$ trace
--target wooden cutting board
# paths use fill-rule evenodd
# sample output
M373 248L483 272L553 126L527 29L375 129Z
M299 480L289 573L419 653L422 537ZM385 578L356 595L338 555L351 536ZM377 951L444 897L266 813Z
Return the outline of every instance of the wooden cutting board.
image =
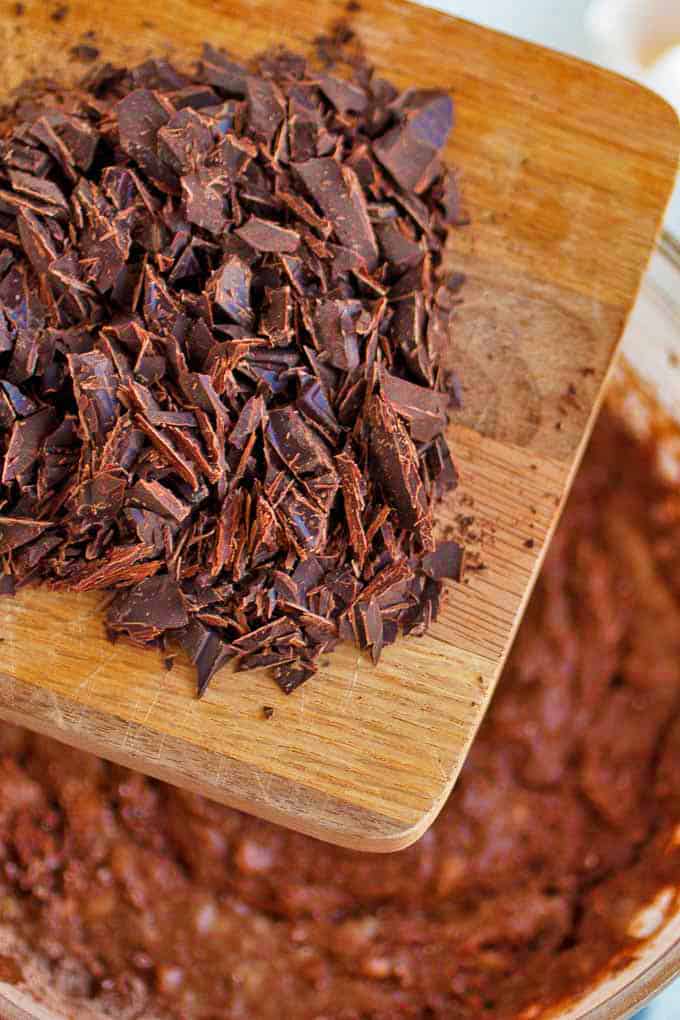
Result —
M465 383L465 408L451 429L451 445L462 474L463 486L441 510L440 525L466 530L484 565L456 588L428 638L398 640L376 667L353 647L341 647L319 675L289 698L265 674L218 674L203 701L195 700L193 673L181 660L167 673L158 654L105 640L101 596L70 596L32 590L0 602L0 715L238 807L338 843L366 850L395 850L415 840L433 820L448 795L496 682L599 400L605 376L650 253L676 170L679 138L677 119L665 102L635 84L574 60L398 0L340 3L329 0L144 0L67 0L67 4L24 0L24 13L2 0L0 23L0 79L6 92L30 75L73 78L87 69L69 54L70 46L85 41L112 61L135 62L151 54L169 54L180 62L196 54L203 39L248 55L280 42L301 50L343 19L357 33L371 61L397 84L447 89L457 100L458 122L447 158L462 168L465 200L474 221L451 239L450 266L468 273L465 301L451 338L453 358Z

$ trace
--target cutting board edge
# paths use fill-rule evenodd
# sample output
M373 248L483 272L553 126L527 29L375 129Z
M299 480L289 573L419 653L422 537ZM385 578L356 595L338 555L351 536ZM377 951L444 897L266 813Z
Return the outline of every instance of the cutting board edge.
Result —
M256 766L198 746L180 737L160 733L144 726L81 704L63 695L0 672L0 717L13 725L24 726L28 712L32 721L31 729L60 742L165 782L276 824L281 824L312 837L351 849L377 853L394 852L411 845L427 830L446 797L440 799L414 823L406 823L260 769ZM108 735L91 737L72 723L85 712L92 730L102 726ZM159 736L162 740L163 762L143 757L143 750L146 738L157 747ZM233 795L229 785L231 778L242 792L248 784L253 791L249 794ZM134 749L124 749L124 744L132 731ZM286 810L286 794L294 793L294 815L292 801ZM299 812L302 790L304 811ZM182 763L180 771L172 762Z

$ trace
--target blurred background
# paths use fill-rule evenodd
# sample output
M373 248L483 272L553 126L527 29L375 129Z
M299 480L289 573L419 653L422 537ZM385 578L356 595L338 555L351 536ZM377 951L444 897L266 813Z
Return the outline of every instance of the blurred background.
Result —
M661 94L680 112L680 0L438 0L427 5L513 35L589 60L640 81ZM635 1020L680 1020L680 978L637 1016ZM668 210L666 230L680 239L680 182Z

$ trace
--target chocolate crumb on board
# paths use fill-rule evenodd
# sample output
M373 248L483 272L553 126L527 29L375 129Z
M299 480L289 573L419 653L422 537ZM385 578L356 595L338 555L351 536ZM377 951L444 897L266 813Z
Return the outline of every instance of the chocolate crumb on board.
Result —
M524 546L528 549L533 549L535 545L535 541L533 538L529 538L524 541Z
M271 719L274 715L275 710L273 706L266 705L262 707L262 713L263 717L267 720Z
M442 93L412 88L401 95L353 55L352 79L317 71L296 54L277 50L248 67L208 45L190 74L154 58L135 68L92 67L80 87L24 97L8 118L0 149L0 565L6 594L17 585L45 583L55 590L115 590L106 614L109 634L164 650L166 640L178 641L196 668L199 697L225 662L245 671L266 666L286 694L308 680L340 639L353 639L376 661L400 631L421 634L438 615L444 579L463 579L463 543L435 540L433 508L458 479L443 430L460 405L460 381L442 358L463 278L441 270L446 232L460 223L456 179L440 160L453 123L453 101ZM323 43L326 65L353 36L340 24ZM80 59L94 59L95 47L79 43L71 52Z
M96 61L100 55L100 51L95 47L84 43L83 43L72 46L69 52L74 59L87 63Z
M59 4L50 15L51 20L55 22L60 22L65 19L69 12L69 6L65 4Z

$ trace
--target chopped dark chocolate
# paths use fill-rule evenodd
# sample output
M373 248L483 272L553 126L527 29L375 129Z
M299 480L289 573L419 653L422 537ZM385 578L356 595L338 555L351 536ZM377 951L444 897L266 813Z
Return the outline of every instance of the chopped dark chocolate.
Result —
M247 68L207 45L193 76L153 58L134 69L93 68L79 87L24 96L5 121L0 149L0 594L40 581L58 590L116 589L106 620L111 634L166 651L168 639L178 640L196 668L198 696L229 659L242 671L268 666L286 694L307 680L340 639L353 638L375 661L402 629L422 633L437 613L443 578L461 579L464 551L453 541L434 546L433 505L458 480L445 437L448 415L459 406L460 384L446 361L449 320L460 300L461 276L445 276L441 267L447 224L462 224L456 176L439 162L452 121L452 100L442 93L397 91L356 62L352 80L316 72L298 55L278 52ZM79 61L94 59L94 47L82 42L70 51Z

